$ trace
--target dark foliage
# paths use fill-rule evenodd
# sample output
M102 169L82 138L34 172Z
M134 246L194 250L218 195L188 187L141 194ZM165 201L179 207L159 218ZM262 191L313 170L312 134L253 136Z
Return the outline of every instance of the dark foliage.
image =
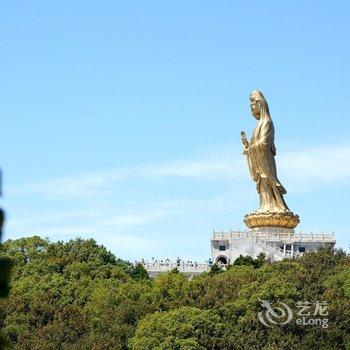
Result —
M347 349L350 345L350 258L344 252L328 250L307 254L299 259L269 264L262 255L256 259L240 257L226 272L214 265L211 271L191 280L177 271L171 271L151 280L141 264L135 266L116 257L93 240L76 239L66 243L62 242L53 243L37 236L5 242L1 248L0 258L13 259L13 269L10 296L0 301L0 325L14 350L69 350L124 350L203 350L262 349L267 350L302 349ZM318 300L327 301L329 306L329 328L300 326L293 322L268 328L259 322L257 315L262 309L259 300L268 300L274 303L283 302L295 308L297 301L308 300L312 302Z

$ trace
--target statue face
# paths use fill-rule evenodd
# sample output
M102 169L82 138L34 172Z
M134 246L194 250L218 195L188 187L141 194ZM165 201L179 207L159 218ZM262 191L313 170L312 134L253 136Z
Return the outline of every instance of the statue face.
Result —
M259 120L260 118L260 109L259 102L257 100L251 99L250 102L250 106L252 114L255 118Z

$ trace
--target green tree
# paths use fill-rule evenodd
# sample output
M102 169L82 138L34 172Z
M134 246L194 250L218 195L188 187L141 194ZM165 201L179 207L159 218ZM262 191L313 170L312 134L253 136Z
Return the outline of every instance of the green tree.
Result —
M139 280L146 280L150 278L147 271L143 266L141 263L137 263L133 269L131 274L134 279Z
M1 256L3 257L0 257L0 298L3 298L8 296L10 289L9 285L12 266L12 260L5 256ZM8 343L6 338L4 337L2 329L3 324L0 324L0 350L7 347ZM2 248L1 242L2 234L2 230L4 219L4 213L2 209L0 209L0 253Z
M243 256L241 255L235 260L231 266L252 266L255 268L259 268L265 264L266 263L266 259L265 254L261 253L255 259L250 256Z
M135 335L129 343L132 350L194 350L221 349L224 345L223 340L224 330L224 326L221 322L220 317L214 312L210 310L203 310L185 307L167 312L157 312L144 318L139 324L136 330Z
M222 272L223 272L222 266L221 268L217 263L214 263L211 267L209 273L210 276L213 276Z

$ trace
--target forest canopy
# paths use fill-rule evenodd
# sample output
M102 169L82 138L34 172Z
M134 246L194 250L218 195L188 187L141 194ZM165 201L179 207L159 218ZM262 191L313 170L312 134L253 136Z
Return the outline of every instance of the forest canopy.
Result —
M0 300L0 327L13 349L20 350L34 349L43 350L68 349L110 350L115 349L148 350L263 349L267 350L298 349L350 349L350 257L341 250L324 250L308 253L299 258L275 263L241 257L225 272L215 266L212 271L190 279L174 270L151 279L141 265L134 265L118 258L104 247L91 240L76 239L68 242L54 242L38 237L32 237L6 241L0 248L1 258L10 258L13 264L9 297ZM259 322L257 315L262 309L260 300L278 301L294 307L298 301L326 301L328 305L328 328L298 325L294 322L268 327Z

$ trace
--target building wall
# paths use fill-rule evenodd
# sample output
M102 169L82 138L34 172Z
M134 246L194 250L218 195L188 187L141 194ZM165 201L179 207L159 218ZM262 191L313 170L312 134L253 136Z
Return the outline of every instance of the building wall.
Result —
M274 231L270 234L265 232L260 235L255 232L238 232L215 234L211 241L211 251L213 262L220 262L224 263L225 258L227 263L231 263L241 255L256 258L260 253L264 253L266 257L272 261L277 261L297 256L305 252L318 250L322 247L332 247L336 244L333 235L296 235L288 231L286 235L280 234L277 235Z

